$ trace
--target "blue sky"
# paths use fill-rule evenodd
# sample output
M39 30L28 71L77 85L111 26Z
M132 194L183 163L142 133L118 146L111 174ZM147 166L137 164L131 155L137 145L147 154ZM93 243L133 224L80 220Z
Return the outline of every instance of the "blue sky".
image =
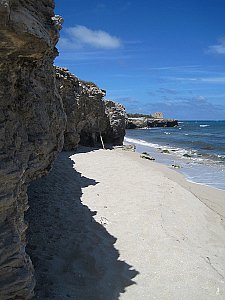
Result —
M103 1L93 0L56 0L56 13L62 16L65 20L58 45L60 56L56 59L55 64L67 68L74 74L82 79L95 82L100 88L107 90L106 98L114 100L123 104L128 112L149 113L162 110L167 118L190 119L225 119L225 0L219 0L129 0L107 0Z

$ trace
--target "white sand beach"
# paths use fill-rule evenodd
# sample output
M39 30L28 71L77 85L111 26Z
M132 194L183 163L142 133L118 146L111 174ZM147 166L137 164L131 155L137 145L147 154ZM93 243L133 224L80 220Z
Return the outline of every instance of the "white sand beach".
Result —
M92 150L82 147L77 154L66 152L61 153L50 175L42 180L41 186L37 182L31 186L29 194L31 208L28 214L33 221L36 217L37 222L30 225L28 236L28 249L35 266L37 280L36 299L53 299L106 300L117 299L128 300L165 299L169 300L182 299L187 300L225 299L225 229L223 221L225 214L225 192L199 185L188 183L183 176L163 165L142 159L138 153L128 152L121 149L107 150ZM40 198L39 205L35 204L35 195ZM43 213L44 208L48 213Z

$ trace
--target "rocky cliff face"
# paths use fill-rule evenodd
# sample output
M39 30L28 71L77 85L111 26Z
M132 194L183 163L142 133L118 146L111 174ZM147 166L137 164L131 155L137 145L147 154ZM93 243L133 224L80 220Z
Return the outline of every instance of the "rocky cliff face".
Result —
M0 0L0 131L0 299L30 299L33 293L34 283L33 269L31 261L25 251L26 243L25 231L27 226L24 222L24 212L28 209L27 188L30 182L48 173L57 154L62 149L65 130L65 144L64 149L68 150L76 147L79 142L84 145L94 145L99 139L100 131L108 142L121 143L124 135L124 108L112 102L105 104L103 100L105 91L98 88L95 84L82 81L64 69L53 67L53 61L58 52L55 47L59 36L58 32L61 27L62 18L54 16L54 0Z
M88 146L94 146L95 144L100 142L100 133L102 134L104 142L116 145L122 144L125 133L125 110L123 106L112 101L104 101L103 98L106 92L98 87L93 83L81 80L69 72L68 69L56 67L56 71L57 85L64 104L65 110L67 117L67 122L64 140L64 150L70 150L76 148L79 143Z
M106 143L110 143L114 145L122 145L124 140L126 123L127 117L126 112L124 106L118 103L114 102L110 100L106 100L104 101L105 105L105 110L107 117L109 121L109 124L106 129L103 133L103 139L104 139Z
M79 143L86 146L94 146L98 139L99 133L102 129L103 131L106 126L104 102L102 100L105 95L105 91L98 88L94 83L82 81L67 70L68 69L56 67L56 74L58 90L62 98L67 118L67 122L64 140L64 150L70 150L76 148Z
M50 0L0 0L0 88L0 211L0 300L13 299L29 299L32 294L34 284L32 264L25 251L26 242L25 237L26 226L24 222L24 212L28 206L26 190L30 181L47 174L57 154L61 150L63 143L63 134L65 123L65 117L61 99L55 86L55 78L53 66L53 60L57 54L55 47L58 37L58 31L61 22L60 18L54 17L54 3Z

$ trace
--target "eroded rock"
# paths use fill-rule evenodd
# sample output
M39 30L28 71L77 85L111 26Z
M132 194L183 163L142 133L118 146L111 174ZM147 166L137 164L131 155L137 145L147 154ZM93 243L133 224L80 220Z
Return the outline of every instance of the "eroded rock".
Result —
M57 154L61 150L63 143L63 134L65 123L65 116L61 99L55 86L55 78L53 66L53 60L58 53L55 47L58 37L59 19L54 20L54 2L50 0L42 0L38 1L32 0L0 0L0 7L0 103L0 224L0 290L1 300L12 299L28 299L32 297L34 285L33 268L30 260L25 251L26 243L25 233L24 212L28 209L27 188L29 182L48 173Z
M124 140L126 123L127 116L126 113L124 106L118 103L114 102L110 100L105 100L105 108L106 114L109 120L109 126L108 126L106 131L103 136L106 142L111 143L114 145L122 145Z
M99 139L99 135L101 131L105 130L107 123L105 112L104 102L102 100L105 95L105 91L99 88L93 83L81 80L67 70L69 69L56 67L56 72L57 84L60 94L61 95L67 116L67 122L64 141L64 150L70 150L76 148L79 143L86 146L94 146Z
M104 98L106 91L99 88L94 83L81 80L67 70L69 69L56 67L56 71L57 85L64 104L65 110L67 117L67 125L66 125L64 149L67 150L75 149L79 143L85 146L94 146L100 142L100 133L103 138L103 142L115 145L122 145L125 133L125 123L126 115L124 107L121 105L112 101L104 101Z
M114 146L114 149L120 149L124 151L126 151L135 152L136 150L136 145L134 144L125 144L127 145Z
M141 158L148 160L154 161L156 159L154 158L149 154L145 152L144 152L140 155L140 159Z

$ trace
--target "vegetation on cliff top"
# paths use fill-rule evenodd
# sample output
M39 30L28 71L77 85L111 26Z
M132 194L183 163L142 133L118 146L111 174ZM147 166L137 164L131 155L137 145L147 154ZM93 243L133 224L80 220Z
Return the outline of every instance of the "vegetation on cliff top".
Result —
M142 117L149 118L153 118L151 114L149 115L137 113L129 113L127 114L128 118L138 118Z

